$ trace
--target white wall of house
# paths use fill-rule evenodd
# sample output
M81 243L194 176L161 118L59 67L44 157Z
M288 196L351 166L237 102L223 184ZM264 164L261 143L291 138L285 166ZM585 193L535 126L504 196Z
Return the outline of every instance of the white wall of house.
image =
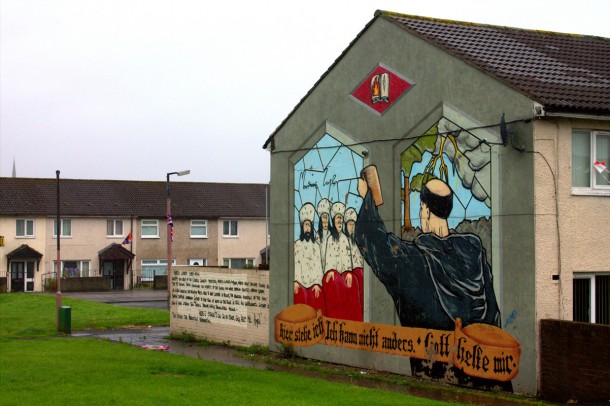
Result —
M267 245L267 228L265 219L250 219L226 218L218 220L218 265L223 267L224 259L229 258L233 259L238 258L245 258L254 259L255 267L261 263L260 251ZM238 221L238 236L233 236L223 235L223 227L225 221Z
M116 218L123 221L123 231L122 235L112 236L107 236L107 218L64 217L71 220L71 236L62 236L60 243L62 261L90 261L90 272L89 276L100 276L99 255L99 251L113 243L121 243L127 234L129 219ZM54 254L56 251L57 240L54 236L54 223L55 219L47 218L46 237L46 249L44 258L45 266L48 272L53 272L53 261L57 258Z
M0 217L0 235L4 237L4 246L0 246L0 277L8 277L10 280L10 268L8 268L8 263L7 254L24 244L44 255L45 251L45 240L47 223L45 217L25 216L12 217ZM34 224L34 236L20 237L16 236L16 223L17 219L33 220ZM43 256L34 278L34 290L41 290L41 275L44 271L44 266L43 262L45 258Z
M610 189L579 193L572 188L572 129L585 129L610 131L610 122L602 121L546 118L535 122L535 172L536 238L536 265L537 319L554 318L565 320L573 320L573 279L575 275L597 273L610 273L610 251L608 247L608 230L610 230ZM557 197L555 198L555 185L557 185Z
M547 319L573 320L573 282L575 276L586 274L610 273L610 250L608 250L607 235L610 228L610 189L605 191L597 190L582 194L572 188L572 145L573 129L610 130L610 122L606 121L576 120L548 118L534 122L535 177L534 181L535 195L535 246L536 298L536 320ZM540 356L536 359L537 370L540 371ZM536 344L537 349L536 354L540 354L538 337ZM539 323L535 334L539 337Z

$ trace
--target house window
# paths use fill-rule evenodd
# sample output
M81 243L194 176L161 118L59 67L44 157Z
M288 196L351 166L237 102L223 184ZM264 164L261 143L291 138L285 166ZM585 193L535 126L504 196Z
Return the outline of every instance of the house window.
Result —
M603 170L601 172L595 169L594 164L597 162L604 162L606 167L610 166L610 133L606 132L579 130L574 130L572 138L572 186L573 192L590 193L593 191L599 192L604 190L610 192L610 173Z
M161 275L167 275L167 259L146 259L142 261L142 271L141 282L151 282L154 280L154 276ZM175 259L172 259L172 266L176 264Z
M223 237L237 237L238 235L238 221L236 220L226 220L224 221L223 222Z
M71 231L71 219L62 219L61 222L61 236L64 237L70 237L72 236ZM53 238L57 238L57 220L54 220Z
M34 220L28 219L16 219L16 237L34 237Z
M577 321L604 324L610 324L610 274L604 275L579 275L574 277L573 284L573 320Z
M123 221L121 220L107 220L107 234L106 232L107 237L122 237L123 235Z
M207 220L191 220L191 228L190 235L191 233L191 238L207 238Z
M70 261L61 261L62 267L62 278L86 277L90 277L90 261L86 260L72 260ZM53 266L55 273L57 268L57 261L54 261Z
M250 269L254 268L254 259L252 258L227 258L223 259L223 266L225 266L229 268L238 269Z
M203 258L195 259L192 258L188 260L188 264L191 266L207 266L207 259L201 259Z
M159 231L158 220L142 220L141 226L142 230L141 234L143 239L144 238L158 238L159 236Z

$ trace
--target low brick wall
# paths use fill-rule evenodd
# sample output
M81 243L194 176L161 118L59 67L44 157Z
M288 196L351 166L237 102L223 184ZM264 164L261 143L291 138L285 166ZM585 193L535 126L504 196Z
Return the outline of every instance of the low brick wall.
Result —
M566 402L570 401L587 402L599 401L607 403L610 399L610 325L605 325L555 320L540 320L540 390L539 397L545 400L557 402Z
M170 312L170 334L177 335L184 333L191 334L201 339L205 338L212 341L229 343L233 345L246 345L258 344L268 346L269 342L269 271L207 267L181 267L172 269Z
M62 292L78 292L101 291L110 291L112 288L110 279L105 277L80 277L76 278L61 278L61 288Z
M167 288L167 275L156 275L155 277L154 275L153 289L162 290L166 290Z

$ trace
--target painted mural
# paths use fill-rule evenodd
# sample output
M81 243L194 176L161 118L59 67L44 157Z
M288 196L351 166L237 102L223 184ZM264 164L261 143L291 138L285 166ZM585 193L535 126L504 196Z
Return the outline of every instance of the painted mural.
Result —
M382 115L399 99L414 86L414 82L398 73L385 65L379 64L357 87L350 96L354 101L378 115Z
M363 293L364 289L363 266L363 258L355 242L354 235L356 217L361 203L357 190L359 174L363 168L363 158L328 134L327 134L294 165L295 203L295 219L299 220L294 229L294 304L306 304L328 316L348 320L363 321Z
M511 381L518 373L520 344L501 328L501 317L494 290L491 263L491 151L487 144L444 117L402 152L400 164L402 224L399 235L388 232L377 208L383 204L383 195L375 165L365 166L360 156L327 134L295 165L295 218L300 222L295 228L295 260L294 305L275 316L276 341L296 346L322 344L409 356L412 374L480 388L497 388L512 391ZM384 285L394 304L401 326L389 326L363 322L363 262Z

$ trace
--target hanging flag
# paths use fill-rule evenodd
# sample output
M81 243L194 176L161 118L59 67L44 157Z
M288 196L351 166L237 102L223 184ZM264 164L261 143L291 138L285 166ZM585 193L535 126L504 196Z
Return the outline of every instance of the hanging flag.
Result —
M594 166L597 171L601 174L603 171L607 171L607 169L605 163L606 162L599 162L595 161L593 166Z
M173 242L174 236L174 226L172 218L170 214L168 212L167 217L167 223L170 227L170 241Z
M132 242L132 235L130 232L124 240L123 239L122 245L124 245L128 244Z

